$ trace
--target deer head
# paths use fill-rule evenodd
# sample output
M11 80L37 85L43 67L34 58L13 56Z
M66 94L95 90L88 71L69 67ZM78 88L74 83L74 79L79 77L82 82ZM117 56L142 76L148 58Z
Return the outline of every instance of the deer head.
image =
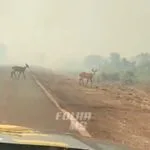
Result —
M91 70L93 73L94 74L99 70L92 68Z
M29 65L27 64L25 64L26 68L29 68Z

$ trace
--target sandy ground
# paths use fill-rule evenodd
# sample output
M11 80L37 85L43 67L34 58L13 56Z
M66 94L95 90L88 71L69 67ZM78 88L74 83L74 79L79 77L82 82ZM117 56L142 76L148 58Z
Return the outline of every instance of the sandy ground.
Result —
M115 143L124 144L128 145L130 148L138 150L148 150L150 146L150 96L149 92L150 90L150 86L146 85L138 85L133 87L129 87L117 84L100 84L98 88L87 88L79 86L77 80L72 78L61 75L57 75L45 70L41 72L36 71L36 75L41 82L43 83L46 88L53 92L53 93L58 99L59 104L64 108L71 112L92 112L92 117L88 124L87 130L89 131L92 136L100 139L110 141Z

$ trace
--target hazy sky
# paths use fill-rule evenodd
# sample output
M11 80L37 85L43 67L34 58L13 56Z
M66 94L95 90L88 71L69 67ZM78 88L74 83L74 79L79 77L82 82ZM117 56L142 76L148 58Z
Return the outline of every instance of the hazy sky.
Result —
M123 55L128 56L145 51L150 52L150 4L150 0L0 0L0 43L4 43L8 46L7 55L7 62L22 63L26 62L43 64L48 65L55 65L60 64L69 58L78 60L84 56L92 53L106 56L113 51L121 53Z

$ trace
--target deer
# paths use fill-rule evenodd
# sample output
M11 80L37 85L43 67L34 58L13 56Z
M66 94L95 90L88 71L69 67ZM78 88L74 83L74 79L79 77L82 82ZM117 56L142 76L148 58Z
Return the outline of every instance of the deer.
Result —
M25 73L26 68L29 68L29 65L27 64L26 63L24 67L18 66L13 66L12 68L11 77L12 79L15 75L15 79L17 77L16 74L17 72L18 74L18 79L19 79L21 74L23 74L25 80L26 77L24 71Z
M92 72L91 73L83 72L82 71L79 75L79 82L80 86L82 81L82 85L84 85L84 79L86 79L87 83L86 82L86 86L90 80L91 84L91 88L92 87L93 79L94 76L97 71L97 69L93 69L91 70Z

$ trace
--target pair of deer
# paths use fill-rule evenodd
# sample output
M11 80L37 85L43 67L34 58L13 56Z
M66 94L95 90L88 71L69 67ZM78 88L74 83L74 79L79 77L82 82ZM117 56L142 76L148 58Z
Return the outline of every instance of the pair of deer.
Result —
M93 78L95 74L95 73L99 70L95 69L90 70L92 71L92 73L82 72L79 74L79 82L80 86L82 84L84 87L84 79L86 79L87 83L86 81L86 86L90 80L91 84L92 87L93 79Z
M20 77L21 73L24 77L24 80L26 78L25 73L26 68L29 68L29 65L27 64L26 63L24 67L18 66L14 66L12 67L11 78L15 77L16 79L17 77L16 72L18 75L18 79L20 79Z

